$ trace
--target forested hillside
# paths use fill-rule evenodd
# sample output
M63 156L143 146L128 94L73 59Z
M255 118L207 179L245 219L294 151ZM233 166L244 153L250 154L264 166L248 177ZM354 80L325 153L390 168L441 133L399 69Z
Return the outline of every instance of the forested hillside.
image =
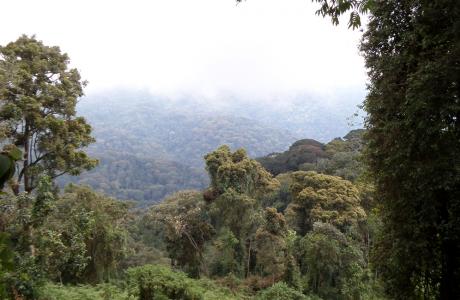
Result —
M94 132L97 141L90 149L94 154L103 153L108 150L144 157L174 160L188 166L203 167L203 155L220 145L227 144L234 149L247 145L248 151L251 156L258 156L274 151L283 149L296 138L287 131L258 122L255 118L242 117L237 113L210 110L206 102L202 103L192 100L176 101L163 97L151 95L147 92L125 91L111 91L85 98L79 104L78 111L93 124Z
M351 29L360 28L363 14L368 18L360 45L369 75L368 92L363 106L367 114L363 129L328 126L348 111L339 104L336 112L316 101L301 109L296 101L286 99L285 106L266 101L227 98L210 105L209 99L189 97L161 97L142 92L118 91L81 100L87 83L58 46L49 46L34 36L23 35L0 48L0 266L0 300L163 300L167 299L194 300L352 300L460 300L460 120L460 2L439 0L341 1L313 0L320 5L316 14L331 18L336 26L347 13ZM317 135L306 134L316 125Z
M314 136L327 140L343 134L347 121L356 108L350 107L346 111L339 108L331 109L324 98L310 101L311 106L305 108L300 105L302 97L296 100L288 99L285 106L275 107L270 103L258 102L253 103L240 99L218 102L203 99L187 98L173 99L153 95L145 91L125 90L117 90L93 95L82 99L77 110L91 122L96 140L87 152L100 160L99 166L83 176L75 178L65 177L59 180L62 186L70 181L89 185L95 189L121 199L135 200L145 204L159 201L167 195L183 189L202 189L208 184L208 178L204 171L203 156L224 143L234 149L244 147L252 158L283 150L296 140L309 135L299 135L315 132Z
M95 156L99 158L99 166L93 170L76 179L66 177L59 181L62 185L71 181L90 186L96 190L120 199L127 200L135 200L138 206L145 206L159 201L168 195L183 189L203 189L209 181L208 177L202 168L192 167L172 160L150 157L144 157L128 154L129 153L121 154L117 152L108 151Z
M257 159L264 167L275 176L281 173L292 171L305 170L303 171L313 170L341 177L353 181L357 179L362 172L361 151L363 147L363 136L365 132L363 129L357 129L350 132L342 138L336 138L326 144L310 139L304 139L297 141L290 146L288 150L281 153L272 153L268 155Z

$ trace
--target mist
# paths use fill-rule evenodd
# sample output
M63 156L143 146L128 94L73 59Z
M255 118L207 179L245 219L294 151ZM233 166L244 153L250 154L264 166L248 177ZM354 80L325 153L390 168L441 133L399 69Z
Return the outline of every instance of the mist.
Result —
M83 78L89 81L86 91L87 95L97 94L115 88L147 90L151 93L174 99L191 97L213 102L235 98L253 101L285 102L306 94L334 103L344 101L342 94L353 93L364 94L366 76L362 58L356 48L362 32L348 29L345 23L334 27L329 20L315 15L316 5L305 0L250 0L238 4L233 0L103 1L76 1L63 3L57 0L33 1L20 0L2 2L3 15L0 21L1 29L0 44L4 45L22 34L34 35L48 45L58 45L71 57L71 65L78 68ZM360 104L361 98L352 102Z

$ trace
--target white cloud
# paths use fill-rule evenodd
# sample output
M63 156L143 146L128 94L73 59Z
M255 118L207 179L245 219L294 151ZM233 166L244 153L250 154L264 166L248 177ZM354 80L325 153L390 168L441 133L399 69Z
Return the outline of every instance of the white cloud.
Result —
M70 55L72 62L90 83L87 90L94 91L116 86L133 87L149 87L153 92L166 94L187 93L215 95L228 91L234 94L256 95L261 96L308 91L318 92L339 89L364 89L365 75L363 60L358 53L359 32L347 29L345 24L335 28L328 20L315 15L316 5L307 0L249 0L236 5L235 0L133 0L129 1L97 0L62 1L58 0L16 0L3 2L0 7L2 14L0 21L0 45L14 40L21 34L35 34L47 44L59 46Z

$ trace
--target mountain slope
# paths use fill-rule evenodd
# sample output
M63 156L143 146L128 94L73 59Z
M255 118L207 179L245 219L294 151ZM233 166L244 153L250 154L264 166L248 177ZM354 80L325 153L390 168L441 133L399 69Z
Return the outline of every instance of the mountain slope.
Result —
M186 189L201 189L207 186L208 178L204 168L203 156L225 143L234 149L244 147L252 157L284 149L296 139L288 131L266 126L254 120L236 115L228 115L221 113L214 113L201 108L197 105L187 105L186 101L174 102L144 93L121 92L85 98L79 105L79 113L87 118L92 127L97 142L88 149L89 153L100 160L100 165L90 172L75 178L66 177L60 181L62 185L70 181L89 185L98 190L121 199L133 199L142 203L155 202L176 191Z

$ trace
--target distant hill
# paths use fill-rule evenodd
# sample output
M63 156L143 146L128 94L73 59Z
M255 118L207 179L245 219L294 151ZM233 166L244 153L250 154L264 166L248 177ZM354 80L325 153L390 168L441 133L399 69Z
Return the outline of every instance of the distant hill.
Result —
M272 153L266 156L257 158L264 168L276 176L282 173L301 170L307 171L311 170L331 175L339 176L348 180L353 181L359 178L363 171L363 165L360 160L361 152L363 145L363 135L365 131L362 129L357 129L351 131L342 138L336 138L325 145L313 139L304 139L297 141L290 146L288 150L280 153Z
M173 161L161 159L147 158L141 158L137 156L126 154L120 154L109 151L105 153L97 155L100 160L100 165L96 168L79 177L73 178L66 177L60 180L61 185L70 181L81 184L88 185L99 191L115 197L119 199L137 200L140 206L146 206L163 198L179 190L190 189L201 189L208 185L208 178L202 168L195 168Z
M152 96L147 93L134 93L120 92L118 93L89 97L82 101L79 107L79 113L86 117L93 127L97 143L90 147L91 154L98 155L111 151L119 153L125 153L144 158L166 159L176 161L189 166L198 167L204 167L203 156L224 143L235 149L243 146L251 156L260 156L267 153L284 149L297 138L288 131L261 123L256 120L234 114L210 111L200 103L191 104L186 101L175 102L159 97Z
M348 130L347 119L356 108L352 105L347 106L348 100L341 103L336 110L323 99L312 99L299 96L285 101L252 101L226 95L212 102L208 99L183 96L173 99L151 94L145 91L113 90L85 97L78 105L78 113L86 118L92 126L94 135L97 141L87 150L91 155L100 159L100 165L90 172L75 178L66 177L60 180L61 186L70 181L89 185L98 190L121 199L129 199L147 203L159 201L165 196L182 189L201 189L207 186L208 180L204 167L203 156L225 143L233 149L245 148L251 157L261 157L269 153L279 153L301 137L310 136L323 141L345 134ZM310 162L325 156L322 143L309 140L303 140L291 146L290 152L297 153L295 158L290 156L281 165L287 164L287 169L274 162L272 167L266 166L275 173L290 170L300 162ZM284 159L283 153L277 159Z
M100 160L100 165L93 170L78 177L66 177L60 180L61 185L72 182L90 185L97 190L121 199L137 200L143 203L157 202L167 195L179 190L188 189L202 189L208 185L208 178L204 168L203 156L225 143L234 149L244 147L252 157L284 149L296 138L287 131L264 125L254 120L236 115L226 115L222 113L214 113L185 102L173 102L144 93L118 92L113 94L107 94L85 98L78 106L79 114L87 118L92 127L97 142L88 149L89 153Z
M325 145L313 139L304 139L295 142L290 146L288 150L281 153L272 153L266 156L257 158L257 159L264 167L266 169L275 176L282 173L299 170L302 165L307 163L312 164L316 164L320 159L330 157L325 150Z

